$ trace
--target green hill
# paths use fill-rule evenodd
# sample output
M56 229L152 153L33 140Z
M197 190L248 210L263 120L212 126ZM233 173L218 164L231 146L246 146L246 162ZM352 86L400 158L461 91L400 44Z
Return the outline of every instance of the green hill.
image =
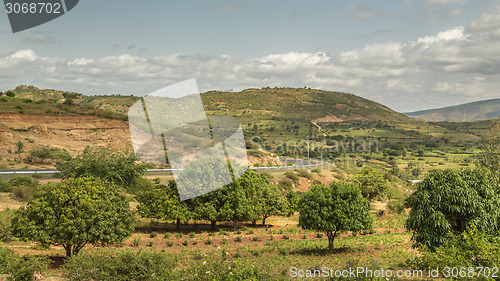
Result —
M408 113L405 115L412 117L428 121L463 121L461 122L471 121L488 120L500 117L500 99L489 99L491 100L486 100L468 103L459 105L436 109L426 110Z

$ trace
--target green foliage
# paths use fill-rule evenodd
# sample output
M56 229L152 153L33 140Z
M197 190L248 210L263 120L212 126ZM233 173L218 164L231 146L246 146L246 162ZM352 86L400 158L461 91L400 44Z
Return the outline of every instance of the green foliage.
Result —
M116 251L108 250L104 251L82 252L79 256L74 256L67 260L63 268L63 277L67 278L72 281L95 280L105 280L110 281L127 280L136 281L159 280L175 280L173 271L177 265L178 261L170 255L148 251Z
M186 202L181 202L179 198L175 181L171 180L167 185L158 184L147 190L138 193L136 199L139 204L137 208L140 215L147 218L183 221L189 220L191 217L191 213L187 206ZM179 224L177 224L178 228Z
M21 257L11 250L6 248L0 247L0 274L10 274L13 279L17 281L29 281L33 280L34 272L42 272L46 270L50 262L47 257L35 256L29 255Z
M296 171L298 176L301 177L303 177L311 180L312 179L312 175L311 174L308 170L302 169L297 169Z
M30 155L27 160L30 162L35 163L43 164L45 160L52 159L58 159L62 158L63 159L68 158L69 154L65 151L59 149L53 148L49 148L44 146L33 150L30 153Z
M238 280L274 280L273 276L270 274L269 270L264 270L257 264L252 264L243 259L231 260L227 259L227 253L225 249L222 249L221 253L214 257L212 257L206 260L200 260L199 263L194 265L190 268L179 273L186 280L211 280L215 281ZM253 251L254 253L258 254L261 252Z
M329 187L322 185L315 186L305 193L299 204L299 210L300 214L299 221L299 226L305 229L325 232L329 240L329 251L333 252L333 243L336 236L341 233L347 231L357 232L361 230L372 228L372 219L370 215L368 201L361 194L361 192L357 186L352 184L338 183L333 182Z
M5 190L13 193L16 198L20 200L25 201L29 199L39 186L39 183L30 177L16 175L9 179L7 186L8 186Z
M388 183L385 177L385 173L382 171L374 168L366 167L361 170L361 172L354 177L353 182L359 186L364 197L371 201L378 196L382 195L388 191L389 187Z
M500 267L500 237L488 235L485 230L479 230L472 226L465 231L459 234L450 233L450 240L441 246L437 247L432 251L425 246L421 248L422 255L408 262L410 267L422 269L441 267L444 265L451 267L487 267L491 268L496 267Z
M427 247L432 250L444 244L450 239L447 235L450 233L459 234L472 224L476 225L480 229L495 231L499 229L500 207L500 181L498 175L485 168L472 169L432 171L418 186L418 190L407 199L408 204L412 207L406 226L408 230L414 230L413 237L414 241Z
M22 153L24 150L24 146L23 142L19 141L16 144L16 149L15 153L18 154Z
M14 215L14 210L2 210L4 211L0 211L0 242L7 242L11 240L12 240L11 225L11 221Z
M280 180L278 184L281 189L284 190L291 190L293 186L293 183L291 179L287 178L284 178Z
M287 171L289 172L285 172L285 176L294 182L299 182L299 176L293 172L291 171Z
M403 200L392 200L387 203L387 207L390 212L398 214L402 214L404 212L405 208L405 201Z
M145 165L137 163L133 153L125 152L115 152L105 148L98 148L86 147L81 154L74 157L70 156L64 159L60 159L56 164L57 169L61 172L61 177L66 179L68 178L91 177L100 179L126 188L133 189L139 178L145 171Z
M114 187L97 179L80 178L66 180L59 183L45 185L38 189L30 199L26 208L22 207L17 211L12 221L12 231L14 235L23 239L34 241L44 244L63 245L67 256L78 253L87 243L94 244L109 244L120 242L134 231L134 220L129 209L129 205L124 196L120 195Z
M284 210L285 206L285 202L280 192L270 181L266 176L247 170L244 174L235 181L221 188L207 194L192 199L187 201L187 205L190 212L195 219L211 221L213 228L216 221L255 221L261 218L264 225L265 219L272 215L280 215Z
M479 161L480 165L488 168L495 172L500 172L500 122L496 122L498 123L488 131L483 138L483 146L484 152L479 155Z
M301 198L303 193L301 192L295 192L291 190L290 190L285 194L287 205L286 204L287 210L287 215L290 216L294 215L294 213L298 210L299 204L299 202Z

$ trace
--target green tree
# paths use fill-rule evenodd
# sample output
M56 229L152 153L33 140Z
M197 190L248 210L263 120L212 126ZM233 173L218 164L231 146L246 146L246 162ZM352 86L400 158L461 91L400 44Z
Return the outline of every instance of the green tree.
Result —
M484 151L479 157L479 161L480 165L488 168L496 172L500 172L500 122L497 122L487 133L483 138L483 147Z
M406 226L408 230L414 230L412 240L431 249L441 246L449 240L448 233L460 234L469 226L473 224L480 229L495 231L499 229L500 207L500 181L498 175L485 168L477 168L475 169L465 169L457 171L450 170L432 171L418 187L416 191L406 201L412 208Z
M134 231L134 219L124 196L119 194L117 190L110 185L97 179L83 178L66 180L58 183L44 185L36 191L30 199L26 208L22 207L17 211L12 221L12 233L17 237L27 240L35 241L43 244L62 245L66 252L66 256L77 255L86 244L101 244L105 245L120 242Z
M383 194L389 189L388 183L385 177L385 172L374 168L366 167L361 170L361 172L355 176L352 181L360 187L363 196L371 202L374 198Z
M266 225L266 219L271 216L275 216L284 215L286 210L286 202L284 196L276 186L269 182L268 184L262 185L261 190L262 198L261 205L261 209L262 225Z
M138 193L136 200L140 203L137 207L139 213L142 217L169 220L176 220L176 227L179 229L181 221L186 221L191 218L191 214L185 201L180 201L178 194L176 185L174 180L172 180L166 185L158 184L146 190Z
M53 150L52 150L47 147L41 147L41 148L31 151L30 156L30 158L34 163L36 158L37 159L38 159L40 164L43 164L44 160L49 159L53 157Z
M247 170L235 183L237 188L244 190L245 202L243 216L250 220L255 225L257 219L261 219L264 226L267 218L274 215L282 215L285 210L285 202L284 197L279 190L265 175L259 174L251 170Z
M11 97L15 97L15 93L9 90L10 91L5 92L5 95Z
M322 185L315 186L305 193L299 204L299 226L305 229L309 229L323 232L327 235L329 243L329 251L333 253L333 247L334 239L341 233L347 231L357 232L361 230L366 230L372 228L372 220L369 209L368 200L363 197L359 189L356 185L343 183L332 183L330 187Z
M293 216L298 209L299 205L299 202L301 198L303 193L299 191L295 192L292 190L290 190L285 194L286 200L287 216Z
M15 153L17 154L21 154L24 150L24 146L23 142L19 141L16 144L16 149Z
M98 148L86 147L81 153L74 157L68 156L57 161L56 167L61 173L61 177L65 179L71 178L88 177L98 178L105 181L133 190L136 186L146 169L144 164L137 163L136 159L133 153L125 152L116 152L106 148Z
M405 159L407 155L408 152L406 148L403 148L402 153L403 159Z

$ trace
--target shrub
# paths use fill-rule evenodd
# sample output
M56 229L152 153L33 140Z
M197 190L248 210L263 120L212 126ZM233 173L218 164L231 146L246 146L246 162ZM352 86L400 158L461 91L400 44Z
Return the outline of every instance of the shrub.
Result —
M291 237L287 234L284 234L283 237L283 239L287 240Z
M254 234L254 230L253 229L249 229L247 232L247 234L252 235L250 234Z
M242 242L242 236L237 236L235 240L237 242Z
M11 226L10 222L14 215L14 211L12 210L3 210L5 211L0 211L0 242L7 242L11 240L12 238L11 230Z
M227 280L274 280L274 279L269 270L265 270L257 264L253 264L245 259L239 259L228 261L222 253L221 255L205 260L200 260L199 263L183 271L182 276L190 277L195 276L194 280L214 280L218 281ZM237 252L234 257L238 258L241 257L241 253ZM260 251L252 251L252 254L260 255Z
M253 241L258 241L259 239L259 237L255 236L251 239L253 239Z
M95 252L85 252L77 256L73 256L67 260L63 268L63 277L73 280L105 280L109 281L120 280L135 280L139 281L156 280L174 280L173 271L177 264L177 260L170 255L155 252L145 251L104 251L100 250Z
M0 180L0 192L11 192L11 187L9 183L7 182L3 182L5 181Z
M450 234L450 240L440 247L436 247L434 252L424 246L420 248L422 255L412 260L408 261L408 265L414 268L424 269L441 266L445 264L450 267L487 267L491 268L500 266L500 237L487 235L486 231L476 229L475 226L470 226L465 232L458 234Z
M298 176L294 173L290 171L288 172L286 172L285 175L286 177L295 182L298 182L299 180L299 176Z
M189 239L188 241L187 239L183 241L182 245L187 246L189 245Z
M312 176L309 171L308 171L304 169L297 169L296 171L298 176L301 177L303 177L308 179L312 179Z
M167 245L168 247L172 247L174 243L175 242L169 241L167 241Z
M12 250L0 247L0 274L10 274L14 280L27 281L33 280L34 272L42 272L48 268L49 262L48 257L35 256L27 255L29 256L20 257Z
M134 238L132 244L134 247L138 247L140 245L141 239L139 238Z
M150 234L150 238L154 238L157 237L158 233L156 232L151 232Z
M191 238L195 238L195 236L196 236L194 232L191 232L190 235Z
M285 178L281 180L280 180L278 184L280 187L280 188L284 190L288 190L292 189L293 185L292 179L291 181L289 178Z
M205 243L208 245L212 244L212 239L210 238L208 238Z
M13 189L12 191L15 197L20 200L25 201L27 201L33 194L35 192L35 188L30 186L16 186L18 187L13 187Z
M391 201L387 203L387 207L390 212L400 214L405 210L405 204L404 200L398 200L396 201Z

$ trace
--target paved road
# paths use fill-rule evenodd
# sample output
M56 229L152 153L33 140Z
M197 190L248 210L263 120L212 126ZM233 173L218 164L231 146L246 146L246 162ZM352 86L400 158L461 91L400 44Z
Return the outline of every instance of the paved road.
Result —
M324 164L320 162L316 162L300 159L287 159L283 161L297 164L293 166L284 166L262 167L250 167L250 169L255 170L280 169L288 169L303 168L320 166ZM0 170L0 175L21 175L44 174L54 174L59 172L58 170L54 170L46 169L48 170L25 169L19 169L15 170ZM179 169L148 169L147 172L171 172Z

